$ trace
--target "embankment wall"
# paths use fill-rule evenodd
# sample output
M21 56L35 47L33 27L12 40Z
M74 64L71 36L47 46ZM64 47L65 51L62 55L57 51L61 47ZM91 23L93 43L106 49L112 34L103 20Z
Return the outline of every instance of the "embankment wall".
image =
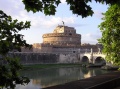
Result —
M78 63L79 62L77 54L72 53L74 54L54 54L50 53L52 54L48 53L23 53L17 52L19 53L15 52L17 53L9 53L8 56L12 57L16 57L20 58L20 62L23 64L47 64L51 63L49 64L54 63Z

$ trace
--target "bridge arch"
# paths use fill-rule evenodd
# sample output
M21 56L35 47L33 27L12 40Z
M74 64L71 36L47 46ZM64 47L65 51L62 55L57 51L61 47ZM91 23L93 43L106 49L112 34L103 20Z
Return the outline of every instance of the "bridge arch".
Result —
M96 52L92 53L91 52L89 53L80 53L80 60L81 64L83 62L95 63L94 64L96 63L97 64L106 64L106 63L105 59L106 55L101 53Z
M89 58L87 56L83 56L81 60L82 63L89 63Z
M94 61L95 64L105 64L106 62L104 58L100 56L99 56L95 58Z

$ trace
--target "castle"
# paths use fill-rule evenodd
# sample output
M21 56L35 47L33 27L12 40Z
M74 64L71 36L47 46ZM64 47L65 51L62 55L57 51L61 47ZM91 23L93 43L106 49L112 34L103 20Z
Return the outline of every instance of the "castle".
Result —
M59 25L54 29L53 33L51 33L43 34L43 43L34 43L33 46L32 52L47 53L75 53L81 51L79 52L83 52L90 51L91 49L91 47L94 51L98 51L98 48L101 46L98 44L94 45L86 44L81 44L81 34L77 34L76 31L76 29L72 27L64 26L64 23L63 25ZM23 48L22 51L23 52L24 52L27 50Z

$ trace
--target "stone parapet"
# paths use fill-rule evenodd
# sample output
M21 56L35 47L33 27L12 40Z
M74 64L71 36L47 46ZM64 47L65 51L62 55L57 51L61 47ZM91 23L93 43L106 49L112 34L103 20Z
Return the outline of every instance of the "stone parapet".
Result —
M48 34L43 34L42 38L43 36L43 38L54 37L80 37L81 39L81 35L79 34L73 34L61 33L46 33Z

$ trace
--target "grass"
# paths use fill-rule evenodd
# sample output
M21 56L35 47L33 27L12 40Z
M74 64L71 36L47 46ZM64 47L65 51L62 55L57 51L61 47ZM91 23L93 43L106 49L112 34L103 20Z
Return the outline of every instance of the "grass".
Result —
M38 69L49 68L53 68L66 67L72 67L81 66L81 64L34 64L32 65L23 65L23 70L31 70Z

